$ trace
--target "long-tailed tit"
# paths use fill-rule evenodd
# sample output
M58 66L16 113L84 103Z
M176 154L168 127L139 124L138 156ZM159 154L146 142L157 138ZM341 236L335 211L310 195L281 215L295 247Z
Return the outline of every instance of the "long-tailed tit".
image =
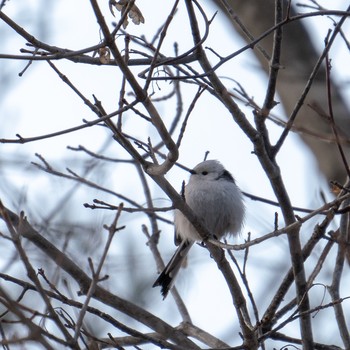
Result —
M190 171L191 175L188 183L185 187L184 193L185 201L203 225L211 234L215 238L220 239L228 234L237 234L241 229L243 223L245 210L242 195L231 174L225 169L221 163L216 160L208 160L198 164L194 169ZM161 292L164 299L173 285L176 276L179 271L188 252L193 245L195 241L201 241L202 239L198 232L185 216L179 210L175 210L174 216L175 232L175 243L179 246L175 253L163 271L155 282L153 286L161 286Z

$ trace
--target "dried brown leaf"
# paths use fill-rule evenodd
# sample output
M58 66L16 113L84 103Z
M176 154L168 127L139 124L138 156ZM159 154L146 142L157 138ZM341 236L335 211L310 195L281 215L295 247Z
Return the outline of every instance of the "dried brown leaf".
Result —
M145 20L139 8L134 4L131 8L128 13L128 17L131 19L134 24L138 25L145 22ZM123 16L128 7L129 0L121 0L117 2L114 0L110 0L109 3L109 7L111 12L115 17L113 9L114 6L118 11L120 11L122 16ZM129 23L127 17L126 17L123 23L123 28L125 29Z
M100 48L98 52L99 54L99 59L102 64L108 64L110 61L110 50L108 48L104 47L102 48Z

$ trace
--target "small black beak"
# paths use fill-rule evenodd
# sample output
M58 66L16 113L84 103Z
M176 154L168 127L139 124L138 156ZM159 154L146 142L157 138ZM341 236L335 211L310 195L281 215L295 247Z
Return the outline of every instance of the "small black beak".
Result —
M192 169L188 171L192 174L192 175L197 174L195 170Z

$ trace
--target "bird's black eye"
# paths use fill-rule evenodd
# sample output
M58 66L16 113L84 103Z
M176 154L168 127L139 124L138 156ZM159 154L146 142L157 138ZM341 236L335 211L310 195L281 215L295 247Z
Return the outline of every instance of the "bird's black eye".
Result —
M208 172L207 171L203 171L202 174L203 176L204 174L204 176L208 174Z

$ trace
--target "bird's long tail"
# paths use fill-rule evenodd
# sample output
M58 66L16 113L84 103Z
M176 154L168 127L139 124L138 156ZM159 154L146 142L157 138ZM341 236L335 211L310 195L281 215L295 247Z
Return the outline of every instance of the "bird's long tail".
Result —
M176 277L186 257L188 252L194 243L184 240L180 244L175 253L165 268L159 276L152 287L161 286L161 294L163 295L163 299L165 299L169 291L172 287L174 283Z

